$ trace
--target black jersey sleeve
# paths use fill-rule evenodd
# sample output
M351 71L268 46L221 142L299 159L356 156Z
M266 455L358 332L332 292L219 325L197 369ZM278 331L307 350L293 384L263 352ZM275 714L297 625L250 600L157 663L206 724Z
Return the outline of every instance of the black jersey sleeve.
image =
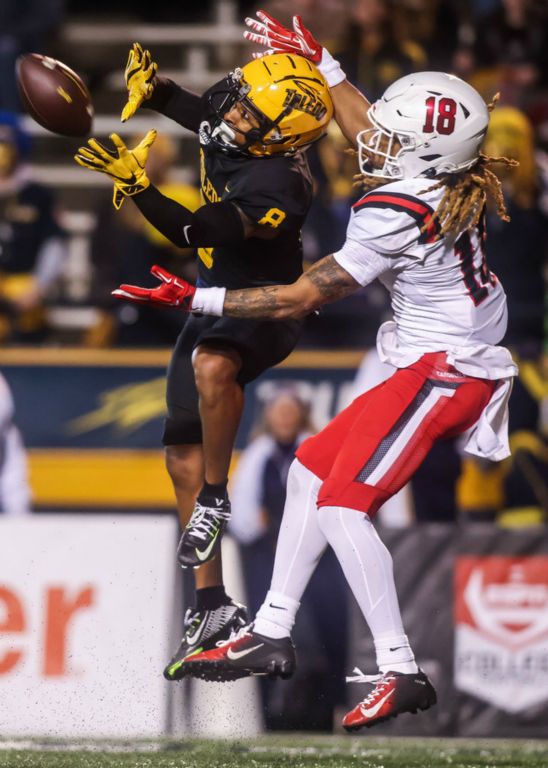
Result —
M156 111L168 117L184 127L198 134L198 132L203 113L203 102L202 97L179 86L169 79L157 76L155 82L155 86L151 97L143 103L143 107Z
M234 203L254 224L265 225L283 231L300 228L310 206L312 190L307 166L303 169L302 165L291 158L265 158L252 160L228 185L228 194L222 199Z
M152 184L147 189L132 198L141 212L153 226L178 247L212 247L240 243L245 239L244 226L240 215L234 205L225 201L204 205L193 212L163 194Z

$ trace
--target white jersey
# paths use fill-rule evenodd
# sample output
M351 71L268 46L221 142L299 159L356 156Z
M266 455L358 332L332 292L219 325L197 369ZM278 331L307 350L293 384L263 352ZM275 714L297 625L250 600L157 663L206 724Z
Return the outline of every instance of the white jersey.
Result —
M507 349L497 345L505 334L507 325L506 295L498 279L488 269L483 251L483 234L481 227L436 239L437 225L432 218L445 189L432 189L436 182L421 177L389 183L368 193L353 206L344 245L333 257L362 286L378 278L390 293L394 320L382 325L377 338L377 347L382 361L401 368L410 365L427 352L446 351L448 362L464 374L489 379L507 379L507 386L499 394L499 406L505 410L510 388L509 381L518 371Z

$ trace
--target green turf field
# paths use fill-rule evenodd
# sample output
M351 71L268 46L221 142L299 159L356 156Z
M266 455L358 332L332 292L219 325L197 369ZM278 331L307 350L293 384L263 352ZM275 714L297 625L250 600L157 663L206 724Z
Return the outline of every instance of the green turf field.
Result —
M260 737L254 741L202 741L198 740L82 743L74 742L0 741L0 768L267 768L423 768L548 768L548 741L432 739L376 739L368 737L313 737L306 735Z

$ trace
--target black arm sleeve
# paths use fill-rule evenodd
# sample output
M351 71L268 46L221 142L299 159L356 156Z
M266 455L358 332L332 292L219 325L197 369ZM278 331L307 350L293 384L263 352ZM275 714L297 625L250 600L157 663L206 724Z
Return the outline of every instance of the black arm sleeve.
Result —
M189 130L198 133L203 111L202 98L195 94L182 88L169 79L156 76L155 85L151 98L143 102L143 107L156 111L168 117Z
M153 226L178 247L214 247L242 242L245 238L244 227L241 216L236 206L228 202L213 203L205 205L193 212L171 199L165 196L151 184L147 189L132 198L141 212Z

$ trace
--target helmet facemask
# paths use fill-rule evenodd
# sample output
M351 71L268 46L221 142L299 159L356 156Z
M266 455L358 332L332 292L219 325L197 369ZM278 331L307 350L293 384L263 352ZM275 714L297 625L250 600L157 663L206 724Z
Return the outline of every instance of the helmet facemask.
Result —
M277 123L283 119L291 110L290 106L283 110L276 121L272 120L259 110L248 95L252 88L245 80L241 69L237 68L228 75L231 83L227 89L218 91L209 97L209 104L216 117L211 129L209 140L222 150L249 155L250 148L258 144L273 144L282 143L286 140L279 130ZM253 127L245 132L230 124L224 119L224 115L231 110L237 102L258 122L258 127ZM244 141L240 143L235 140L238 133Z
M374 127L360 132L357 137L359 166L363 175L391 180L404 179L404 171L400 162L402 154L417 147L417 137L412 133L396 132L385 128L377 122L370 109L367 117Z

